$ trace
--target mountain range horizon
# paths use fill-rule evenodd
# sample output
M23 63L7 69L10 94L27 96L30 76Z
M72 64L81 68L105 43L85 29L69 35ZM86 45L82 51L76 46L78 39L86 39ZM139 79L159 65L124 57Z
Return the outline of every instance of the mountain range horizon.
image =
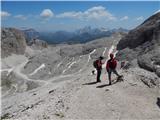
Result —
M102 27L100 28L93 28L90 26L85 26L85 27L78 29L74 31L67 31L63 30L50 32L45 31L43 32L38 31L33 28L23 29L19 29L17 30L21 30L25 35L26 40L29 42L29 41L33 41L33 39L39 39L45 41L49 44L54 44L67 43L72 44L81 43L85 43L93 40L99 38L104 37L108 37L117 32L122 32L126 33L130 30L122 28L117 28L111 29ZM16 27L15 29L17 29Z

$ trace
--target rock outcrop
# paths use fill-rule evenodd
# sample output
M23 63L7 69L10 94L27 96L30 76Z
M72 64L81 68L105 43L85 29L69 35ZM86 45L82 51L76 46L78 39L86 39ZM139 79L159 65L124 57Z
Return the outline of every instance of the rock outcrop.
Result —
M28 44L30 47L31 45L33 49L41 49L49 47L48 46L47 42L44 41L39 39L32 39L34 40L30 40Z
M22 31L24 34L27 41L28 42L33 39L35 39L39 37L39 32L38 32L35 30L31 28L30 29L22 30Z
M2 58L6 57L12 54L12 53L17 54L24 54L25 52L26 45L26 41L24 35L20 30L13 28L2 28L1 33L2 37L1 42L1 52Z
M118 55L117 53L117 58L121 60L127 59L125 60L132 61L133 59L137 59L138 64L140 67L150 71L155 72L159 77L160 75L160 12L156 14L155 14L143 22L141 25L134 29L129 32L125 37L121 39L117 46L117 48L119 51Z

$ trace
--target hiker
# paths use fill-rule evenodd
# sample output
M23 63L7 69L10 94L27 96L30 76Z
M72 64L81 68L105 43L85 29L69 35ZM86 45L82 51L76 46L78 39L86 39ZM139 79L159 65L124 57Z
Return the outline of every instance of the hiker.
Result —
M102 69L102 63L103 65L102 60L105 58L101 56L97 59L99 60L94 61L94 63L93 64L97 71L97 82L101 82L100 78Z
M111 52L110 57L110 58L107 62L106 69L108 73L109 83L110 86L111 84L111 74L112 72L118 76L118 79L122 77L122 75L119 75L116 70L117 64L117 63L116 59L115 59L113 54Z

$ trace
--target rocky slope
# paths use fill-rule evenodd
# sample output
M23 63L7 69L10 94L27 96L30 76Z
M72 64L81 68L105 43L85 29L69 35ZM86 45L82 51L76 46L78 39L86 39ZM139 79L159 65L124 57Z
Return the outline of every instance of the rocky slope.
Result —
M125 60L132 61L133 59L137 59L138 65L143 68L152 72L155 72L160 78L160 12L156 14L155 14L146 20L139 26L129 32L128 35L121 39L117 46L117 48L119 51L118 55L117 57L121 60Z
M139 68L130 69L126 70L118 70L119 73L125 76L124 82L116 82L116 78L117 77L113 76L112 81L112 85L108 87L108 82L104 68L101 78L102 82L95 84L95 75L91 75L92 68L87 66L81 72L67 75L62 75L52 78L46 80L42 79L36 79L28 78L26 74L21 71L25 66L27 61L22 64L18 65L14 71L14 72L22 83L18 85L14 84L11 89L9 89L8 93L2 93L3 96L2 101L2 119L19 119L23 120L34 119L40 119L38 120L46 119L50 120L57 119L158 119L160 116L159 111L160 113L159 104L159 88L153 86L152 89L147 86L140 80L145 78L141 75L148 75L148 78L156 78L155 74L149 72ZM26 88L24 83L28 82L34 82L29 85L33 85L30 89L27 90L23 89ZM109 52L114 52L111 46L106 52L107 56ZM36 83L35 87L33 83Z
M41 51L41 54L35 55L37 56L30 57L25 67L22 71L23 73L27 74L29 78L39 79L40 78L46 79L60 75L72 74L80 71L84 70L85 66L92 66L92 64L93 60L97 59L100 55L103 55L107 57L106 52L115 41L117 42L121 37L122 35L117 33L111 37L109 37L98 39L94 41L84 44L68 45L66 44L54 47L49 46L49 47Z
M14 53L15 54L24 54L25 52L26 45L26 41L24 35L20 30L13 28L2 28L1 33L2 36L1 41L1 54L2 58L6 57Z
M46 42L36 39L32 42L30 46L25 45L22 51L16 52L12 51L8 51L8 47L5 48L7 49L2 49L2 52L6 54L7 56L6 52L9 52L8 57L2 59L2 71L1 69L2 77L2 93L6 93L4 96L8 94L10 95L10 92L15 90L18 91L26 91L38 86L45 80L52 79L53 77L57 77L61 75L66 75L70 74L79 73L82 71L84 71L92 66L92 64L93 60L97 59L100 55L107 56L107 51L113 43L118 41L124 35L122 34L117 33L110 37L103 38L92 41L85 44L80 44L72 45L64 44L55 46L49 45L48 46ZM6 43L10 44L10 41L13 42L10 34L14 34L16 36L20 35L19 34L19 32L15 34L15 29L11 28L5 28L4 30L3 28L2 36L8 35L6 37L2 37L2 41L9 40L6 42L2 42L2 46L4 47ZM25 43L25 39L21 39L19 40L19 37L18 38L14 38L14 43L15 45L17 40L18 41L22 41ZM21 44L17 44L18 45L16 46L21 48ZM20 38L24 38L23 34L22 33ZM22 52L22 55L19 55L19 52ZM18 88L15 89L15 86L18 86ZM21 67L21 64L25 66ZM24 74L20 74L21 71ZM13 49L17 49L16 47Z

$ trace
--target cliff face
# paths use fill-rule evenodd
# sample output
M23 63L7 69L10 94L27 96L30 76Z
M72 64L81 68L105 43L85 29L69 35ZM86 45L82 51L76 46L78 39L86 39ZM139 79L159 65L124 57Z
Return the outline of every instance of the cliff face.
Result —
M155 44L160 43L160 12L156 14L147 19L146 21L136 28L130 31L127 36L126 36L122 39L121 40L117 46L117 49L120 50L121 50L128 47L128 48L133 49L137 47L142 45L143 47L144 45L144 43L149 42L151 47L152 44Z
M2 28L1 33L2 36L1 41L1 54L2 58L6 57L14 53L15 54L24 54L26 46L26 41L23 33L19 30L12 28Z
M117 53L117 58L121 60L125 60L132 61L133 59L137 59L138 65L143 68L150 71L155 72L159 77L160 75L160 11L159 13L155 14L143 22L141 25L134 29L129 32L125 37L121 39L117 46L117 48L119 51L118 55Z

